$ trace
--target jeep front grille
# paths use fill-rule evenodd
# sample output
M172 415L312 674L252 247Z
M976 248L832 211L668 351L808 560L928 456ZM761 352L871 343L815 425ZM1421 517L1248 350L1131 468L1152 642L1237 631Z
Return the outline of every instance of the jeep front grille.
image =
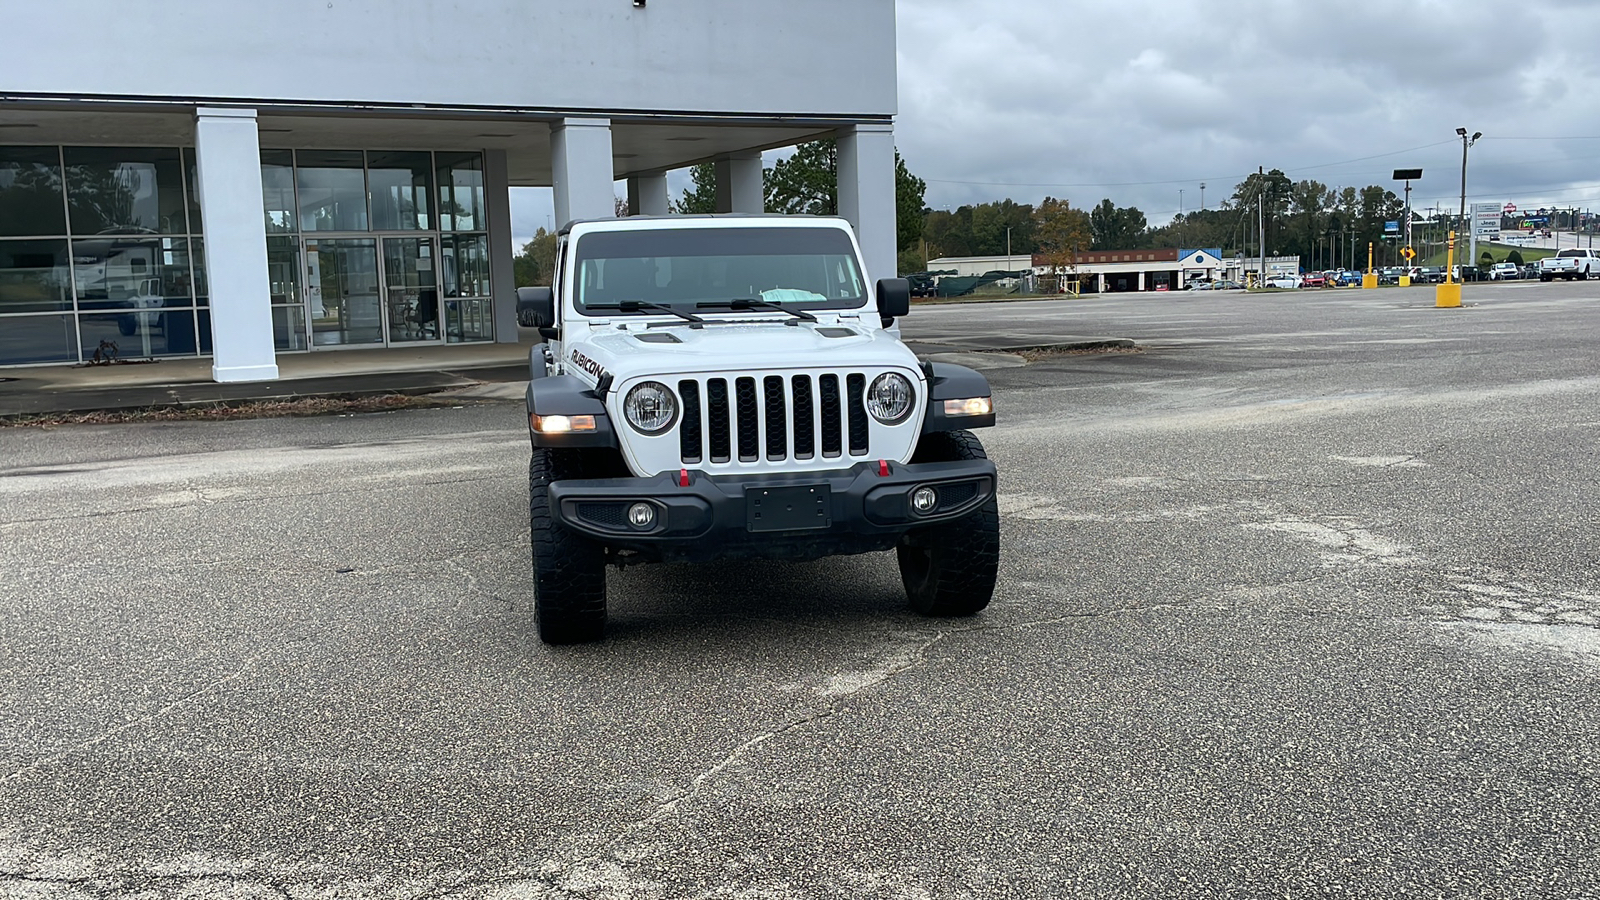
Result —
M843 373L742 376L734 378L685 378L676 382L684 411L679 427L680 458L684 464L719 466L734 463L770 462L870 456L869 421L863 398L868 376L861 372Z

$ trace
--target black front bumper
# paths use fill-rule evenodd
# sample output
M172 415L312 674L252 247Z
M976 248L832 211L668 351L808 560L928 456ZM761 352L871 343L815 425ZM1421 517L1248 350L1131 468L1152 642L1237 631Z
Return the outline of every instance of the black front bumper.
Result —
M995 493L996 469L989 460L910 464L888 463L886 474L878 461L863 462L842 470L791 473L712 476L689 470L687 486L676 471L651 477L561 481L550 484L551 507L560 523L614 547L634 550L663 559L702 559L749 556L795 559L885 549L911 529L963 517L989 500ZM938 502L926 513L915 511L910 496L921 487L933 488ZM648 504L654 514L647 525L634 525L628 511L639 503Z

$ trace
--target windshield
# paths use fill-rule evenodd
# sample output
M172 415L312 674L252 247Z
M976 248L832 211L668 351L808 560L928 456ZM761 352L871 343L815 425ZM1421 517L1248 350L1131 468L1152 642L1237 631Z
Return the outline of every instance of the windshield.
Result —
M692 310L739 300L757 300L805 309L857 308L865 304L865 288L848 234L837 228L794 227L701 228L599 232L582 236L575 247L575 302L578 310L603 309L606 314L651 314L650 308L632 305L621 311L613 306L631 300Z

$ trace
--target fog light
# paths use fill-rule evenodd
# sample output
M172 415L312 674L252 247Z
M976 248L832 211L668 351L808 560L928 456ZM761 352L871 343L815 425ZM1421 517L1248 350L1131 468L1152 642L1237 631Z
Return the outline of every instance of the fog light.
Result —
M938 501L937 493L930 487L919 487L912 495L911 502L914 509L920 513L927 513L934 509Z
M654 523L656 514L655 509L651 504L640 502L628 507L628 519L633 526L641 529L650 527Z

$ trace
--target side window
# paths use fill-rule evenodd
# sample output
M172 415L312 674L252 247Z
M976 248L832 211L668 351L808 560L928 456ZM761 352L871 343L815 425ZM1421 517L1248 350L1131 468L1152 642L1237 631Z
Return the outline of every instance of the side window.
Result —
M552 288L554 296L557 316L560 317L560 310L563 300L566 249L567 241L563 239L558 242L554 272L552 278Z

